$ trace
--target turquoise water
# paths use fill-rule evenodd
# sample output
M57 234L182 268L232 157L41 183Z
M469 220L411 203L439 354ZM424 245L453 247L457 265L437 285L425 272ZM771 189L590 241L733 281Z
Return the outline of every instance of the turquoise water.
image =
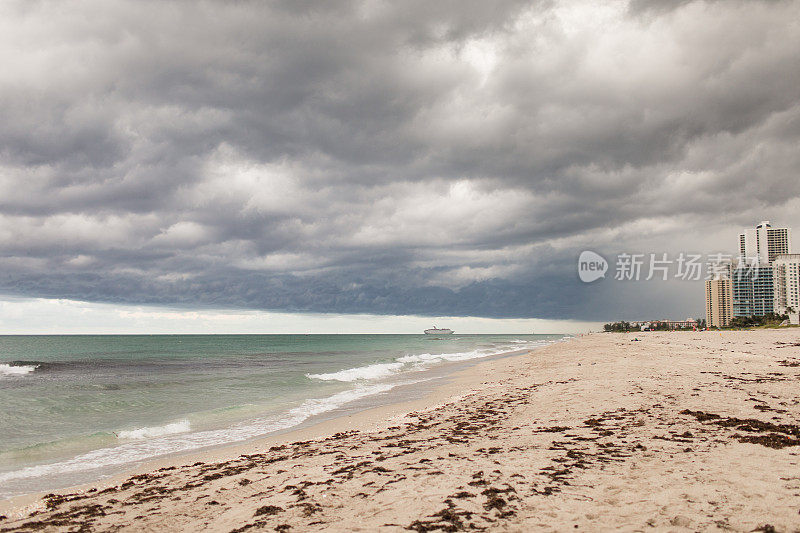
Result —
M419 335L91 335L83 336L0 336L0 497L90 480L115 470L157 456L238 442L288 429L354 404L368 405L370 400L390 401L394 390L434 380L465 364L512 351L534 348L560 339L561 335L458 335L438 337Z

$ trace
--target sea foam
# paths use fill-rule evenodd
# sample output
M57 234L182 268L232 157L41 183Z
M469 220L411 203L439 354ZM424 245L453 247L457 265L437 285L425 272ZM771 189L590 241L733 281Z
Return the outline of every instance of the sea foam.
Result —
M306 374L307 378L326 381L359 382L373 380L380 380L405 371L417 371L424 370L432 365L448 362L456 362L487 357L542 346L551 341L537 341L511 340L507 344L488 349L477 349L472 351L434 354L428 353L406 355L397 358L392 362L373 364L341 370L336 372L320 374Z
M170 435L189 432L191 428L189 420L184 420L172 423L161 426L147 427L130 430L117 431L116 436L120 439L144 439L167 435Z
M360 380L378 379L386 377L393 374L404 366L403 362L389 363L375 364L338 371L333 373L319 374L307 374L307 377L325 381L337 381L350 382Z
M38 365L15 365L7 363L0 363L0 376L19 376L28 374L35 371Z

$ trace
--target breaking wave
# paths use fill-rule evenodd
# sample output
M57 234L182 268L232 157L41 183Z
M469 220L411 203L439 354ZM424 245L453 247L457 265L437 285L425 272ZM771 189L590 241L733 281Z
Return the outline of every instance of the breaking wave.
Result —
M320 374L306 374L310 378L325 381L337 381L350 382L358 380L380 379L393 374L405 366L402 361L393 363L374 364L366 366L347 369L332 373Z
M39 365L25 364L4 363L0 363L0 376L23 376L35 371Z
M307 378L325 381L336 381L349 382L379 380L406 371L416 371L423 370L431 365L447 362L456 362L492 356L542 346L552 341L536 341L514 340L495 347L462 352L435 354L428 353L407 355L397 358L392 362L378 363L341 370L336 372L319 374L306 374Z
M132 430L126 430L120 431L115 435L120 439L143 439L189 432L191 428L190 424L188 420L184 420L177 422L168 424L161 426L140 428Z

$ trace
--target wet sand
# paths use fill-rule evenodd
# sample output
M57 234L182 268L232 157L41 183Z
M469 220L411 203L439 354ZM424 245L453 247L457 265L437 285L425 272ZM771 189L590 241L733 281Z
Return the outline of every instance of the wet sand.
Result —
M378 408L275 438L207 453L149 463L137 473L77 490L67 490L29 502L17 499L1 509L0 531L124 530L153 531L454 531L474 529L496 531L564 530L691 531L800 531L800 329L773 331L699 333L594 334L525 354L481 363L456 375L452 381L421 401Z

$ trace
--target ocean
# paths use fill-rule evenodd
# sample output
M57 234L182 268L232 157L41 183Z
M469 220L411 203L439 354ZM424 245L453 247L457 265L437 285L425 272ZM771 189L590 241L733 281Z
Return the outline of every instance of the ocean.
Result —
M130 468L140 462L155 457L242 442L377 405L418 397L455 371L485 359L539 347L564 338L560 335L175 335L51 335L42 336L0 336L0 498L89 482Z

